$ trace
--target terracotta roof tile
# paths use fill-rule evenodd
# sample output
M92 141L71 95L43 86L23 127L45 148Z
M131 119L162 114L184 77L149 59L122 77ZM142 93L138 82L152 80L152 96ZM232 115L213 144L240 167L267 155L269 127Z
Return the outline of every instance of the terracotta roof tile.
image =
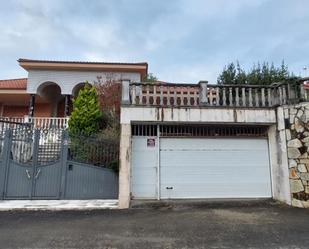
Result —
M27 87L27 78L20 78L18 79L14 79L0 80L0 89L26 89Z

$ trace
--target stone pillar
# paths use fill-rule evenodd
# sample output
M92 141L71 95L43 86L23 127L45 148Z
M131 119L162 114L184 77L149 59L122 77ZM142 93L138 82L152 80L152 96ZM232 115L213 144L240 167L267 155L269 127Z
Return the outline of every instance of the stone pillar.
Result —
M35 94L31 94L30 97L29 105L29 109L28 114L30 118L31 116L31 119L34 115L35 99Z
M70 95L65 95L65 100L64 113L64 117L68 117L70 113Z
M122 209L129 208L130 202L130 185L131 157L131 125L129 124L121 124L120 150L119 171L119 208Z

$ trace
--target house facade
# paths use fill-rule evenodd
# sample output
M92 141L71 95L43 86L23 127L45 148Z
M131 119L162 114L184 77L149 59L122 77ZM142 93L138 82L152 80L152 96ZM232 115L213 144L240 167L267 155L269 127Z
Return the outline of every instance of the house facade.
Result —
M85 82L93 84L99 81L102 82L110 80L119 81L122 79L128 79L132 81L142 81L147 74L148 68L148 63L117 63L95 62L58 61L19 59L19 65L29 73L27 78L18 79L0 80L0 117L18 121L29 118L34 118L42 122L46 122L51 120L59 123L59 125L66 125L66 119L69 115L71 107L71 100L78 92L80 88L84 86Z

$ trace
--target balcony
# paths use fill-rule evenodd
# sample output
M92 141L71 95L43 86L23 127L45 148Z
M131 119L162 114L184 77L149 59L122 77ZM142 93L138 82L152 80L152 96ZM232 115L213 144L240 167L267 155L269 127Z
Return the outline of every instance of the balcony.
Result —
M69 117L33 117L31 118L27 116L23 117L0 117L0 130L1 129L8 127L12 127L13 128L19 125L23 124L28 125L34 128L43 129L64 129L68 128L68 123Z
M223 85L209 84L205 81L202 81L197 84L182 84L160 83L133 83L126 81L122 82L122 105L161 107L200 107L249 108L271 108L282 105L298 103L307 100L307 95L304 87L304 83L301 79L299 82L293 84L283 83L278 83L267 86L261 85Z

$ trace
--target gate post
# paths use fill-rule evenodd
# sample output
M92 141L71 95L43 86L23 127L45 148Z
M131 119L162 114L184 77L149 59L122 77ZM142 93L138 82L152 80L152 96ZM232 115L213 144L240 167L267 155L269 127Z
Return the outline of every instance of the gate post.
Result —
M5 131L5 134L3 143L2 165L1 163L0 168L0 199L4 199L5 189L6 178L8 163L9 163L10 151L11 146L10 139L12 138L10 129L9 129Z
M67 169L68 151L68 142L69 138L68 131L65 130L63 133L62 137L61 150L61 173L60 190L59 197L60 199L64 199L65 197L66 179Z

